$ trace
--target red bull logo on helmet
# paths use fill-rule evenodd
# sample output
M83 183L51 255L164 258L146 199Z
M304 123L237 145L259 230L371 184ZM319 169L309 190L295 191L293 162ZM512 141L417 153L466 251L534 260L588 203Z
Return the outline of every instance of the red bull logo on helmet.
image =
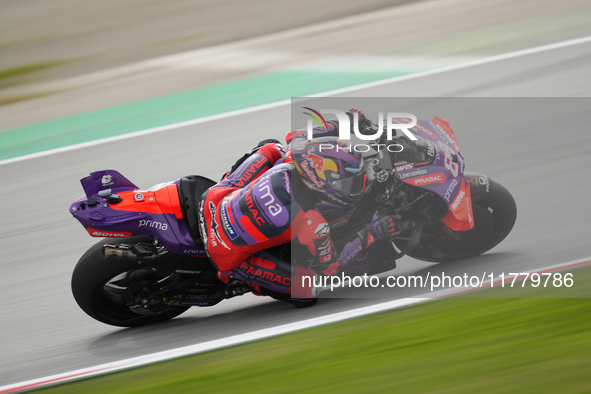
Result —
M307 159L309 162L311 167L318 171L319 172L323 172L324 170L324 163L325 159L324 158L312 153L307 153L309 154L304 154L303 157Z
M317 175L322 179L326 180L325 170L329 170L334 172L338 172L338 167L336 163L332 160L319 156L313 153L310 152L302 156L311 164L309 166L315 170Z

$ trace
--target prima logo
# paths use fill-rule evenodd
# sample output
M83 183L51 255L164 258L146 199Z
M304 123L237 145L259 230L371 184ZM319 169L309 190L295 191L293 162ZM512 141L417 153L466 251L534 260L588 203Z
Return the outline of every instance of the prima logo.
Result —
M258 192L262 195L260 195L259 199L264 205L268 211L272 216L276 216L282 212L283 210L282 206L279 203L273 204L275 202L275 198L270 185L269 184L269 177L259 184L257 184ZM266 194L262 194L263 192Z
M168 229L168 224L150 220L140 220L138 226L139 228L144 227L156 228L156 229L164 231Z
M103 186L106 186L112 184L113 177L110 175L104 175L101 181Z
M453 192L458 184L458 182L454 177L450 183L446 192L444 196L444 199L449 203Z
M378 139L383 133L384 126L385 126L388 140L392 140L393 136L393 130L397 129L404 133L410 139L416 141L417 139L409 129L415 127L417 123L417 118L413 114L407 113L388 112L385 117L383 111L378 114L377 132L372 135L363 135L359 130L359 114L353 111L353 125L351 125L351 120L345 112L334 109L321 109L320 112L308 107L302 107L313 113L303 112L312 118L308 120L307 127L307 137L309 140L313 139L313 121L314 119L322 131L328 129L328 125L321 113L331 113L336 115L339 127L339 139L346 140L351 140L351 128L357 138L367 141ZM395 123L394 119L403 120L408 121L405 123Z

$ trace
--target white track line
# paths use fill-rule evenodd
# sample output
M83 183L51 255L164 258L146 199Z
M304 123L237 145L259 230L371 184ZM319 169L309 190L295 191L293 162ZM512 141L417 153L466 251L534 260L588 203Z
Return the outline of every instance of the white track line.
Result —
M486 287L480 288L470 288L459 290L455 288L445 289L411 298L395 300L320 317L282 325L183 347L109 363L37 379L30 380L0 387L0 394L14 393L18 391L34 389L115 372L179 358L246 343L346 320L392 310L432 300L452 296L457 294L480 290ZM530 271L539 273L562 270L591 264L591 256L585 258L554 265Z
M567 47L591 42L591 36L583 37L511 52L435 69L397 77L352 86L314 94L309 97L323 97L346 93L373 87L409 80L442 73L519 57ZM199 124L255 112L290 104L292 100L288 99L266 104L195 119L110 137L77 144L21 156L0 161L0 166L17 162L79 149L126 139L133 138L187 126Z
M431 293L429 297L405 298L329 315L274 327L202 343L114 362L8 385L0 386L0 394L12 393L23 390L27 390L123 370L245 343L310 328L399 308L435 299L453 295L458 293L457 289L449 289ZM312 97L324 97L422 77L542 52L590 42L591 36L580 38L508 53L432 70L353 86L312 95ZM284 100L267 104L177 123L83 143L0 161L0 165L3 165L116 141L150 134L196 124L204 123L290 104L291 100ZM591 264L591 257L577 260L540 269L532 272L553 271ZM462 291L480 290L476 288Z

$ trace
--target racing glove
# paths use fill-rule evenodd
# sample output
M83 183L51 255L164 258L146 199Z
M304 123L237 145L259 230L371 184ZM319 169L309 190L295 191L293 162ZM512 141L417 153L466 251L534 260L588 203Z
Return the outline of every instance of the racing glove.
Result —
M356 108L352 108L346 113L351 117L353 117L353 113L358 113L360 121L362 119L366 119L366 117L364 113L360 110Z
M353 123L354 121L356 113L358 117L358 124L359 132L364 135L372 135L376 134L377 128L371 120L367 119L364 113L360 110L356 108L351 108L347 113L347 114Z
M401 218L399 215L386 215L375 213L370 223L363 229L357 232L358 237L361 239L363 251L366 249L378 240L387 237L391 237L403 231L402 229L398 229L397 224Z

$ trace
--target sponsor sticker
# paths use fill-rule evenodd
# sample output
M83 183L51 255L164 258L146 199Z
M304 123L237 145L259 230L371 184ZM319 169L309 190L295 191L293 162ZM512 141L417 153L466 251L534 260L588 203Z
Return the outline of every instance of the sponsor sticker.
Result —
M454 134L450 135L446 129L448 128L443 126L439 123L435 122L436 123L430 122L434 129L440 137L446 140L454 147L456 151L460 151L459 146L456 140Z
M415 164L413 163L409 163L401 165L395 167L395 172L400 172L414 168Z
M184 249L182 252L182 254L195 255L205 256L206 254L205 250L203 249Z
M254 163L251 163L250 167L244 171L240 178L235 185L238 187L243 187L251 182L253 178L256 174L260 172L260 170L263 166L267 165L269 161L267 157L263 156L255 161Z
M329 234L330 230L330 225L329 227L328 223L322 223L318 225L318 226L315 230L315 235L320 237L324 235Z
M436 156L435 155L435 148L433 144L431 142L427 141L426 141L428 145L427 154L432 157Z
M396 175L398 178L402 180L410 178L428 174L429 173L428 169L424 168L419 168L421 169L416 169L408 172L397 174Z
M87 231L91 236L96 237L128 237L132 235L132 233L130 232L117 232L98 230L92 229L90 228L86 228Z
M210 239L213 246L217 246L217 242L218 242L227 249L231 250L225 243L221 238L218 232L219 225L216 220L216 208L212 201L209 201L209 206L211 217L211 230Z
M324 170L324 158L312 153L307 153L309 154L304 154L303 157L307 159L310 164L310 166L319 172L323 172Z
M321 256L325 256L331 253L332 250L329 248L324 250L323 250L319 252L320 257Z
M263 269L259 266L248 265L246 266L242 265L246 270L247 274L259 277L267 281L289 286L291 285L291 277L287 276L282 276L279 273L275 275L273 272Z
M102 186L107 186L113 184L112 179L113 181L113 177L110 175L104 175L101 180Z
M432 174L425 176L410 179L405 182L415 186L424 186L438 184L443 184L446 180L446 176L442 173L435 173L437 174Z
M488 181L486 177L484 176L472 177L474 176L466 176L465 178L467 183L469 184L478 185L488 185Z
M428 135L433 138L435 138L435 135L430 131L426 128L420 124L417 124L415 127L422 132Z
M247 208L248 208L251 215L257 226L261 226L267 222L264 219L260 214L257 208L259 207L255 206L255 205L252 194L252 189L248 189L245 194L245 197L244 197Z
M450 183L450 184L448 187L444 196L445 201L448 203L450 203L451 197L456 188L458 184L458 182L454 177Z
M302 161L301 166L304 171L308 177L313 183L316 188L321 189L324 185L323 181L318 180L316 176L309 168L307 161Z
M208 234L205 221L204 212L204 208L205 204L203 201L199 206L198 221L199 223L200 233L202 237L204 244L204 245L208 245ZM207 251L205 253L209 254Z
M451 205L452 210L455 212L457 209L465 194L464 190L461 190L454 201Z
M223 227L226 233L231 240L237 239L238 235L238 234L231 223L227 210L228 208L227 200L223 200L225 201L222 203L222 207L221 214Z
M138 228L145 227L155 228L156 229L166 231L168 228L168 224L156 221L148 220L140 220L138 226Z

